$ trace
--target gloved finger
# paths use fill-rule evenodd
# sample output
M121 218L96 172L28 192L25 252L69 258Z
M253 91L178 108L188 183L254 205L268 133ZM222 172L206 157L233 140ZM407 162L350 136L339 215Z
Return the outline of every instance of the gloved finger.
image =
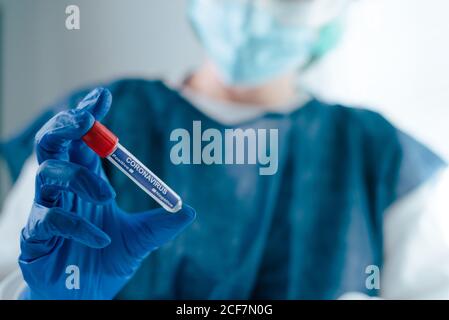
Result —
M109 90L104 88L99 87L88 94L77 106L76 110L86 111L92 114L97 121L101 121L108 112L112 103L112 96ZM80 164L91 169L96 169L100 168L100 159L97 154L93 151L81 140L73 140L69 151L70 157L70 161Z
M75 140L71 142L68 153L69 153L69 161L81 165L98 174L99 174L102 168L101 163L101 158L81 140Z
M59 113L49 120L37 133L35 139L38 162L41 163L48 159L52 159L69 160L68 148L72 140L77 140L82 138L94 124L95 119L89 112L81 110L71 109L73 110L64 111Z
M67 191L72 192L84 200L96 204L103 204L115 198L115 193L112 187L107 181L80 165L69 162L57 160L46 160L39 168L36 178L36 185L35 202L43 205L49 207L53 206L59 198L61 191Z
M184 204L181 210L175 213L171 213L161 208L138 214L129 215L131 229L134 241L130 243L135 245L132 250L142 257L152 250L166 243L174 238L195 219L196 213L194 209L189 206Z
M108 112L112 103L112 95L108 89L99 87L90 92L78 105L76 109L79 110L87 111L93 115L96 120L101 121Z
M22 243L21 245L22 253L29 257L36 256L37 250L41 256L46 251L45 243L55 237L61 237L73 240L92 248L103 248L110 244L111 240L109 236L99 228L86 219L75 214L66 211L60 208L53 208L49 209L35 204L34 210L26 226L22 231Z
M39 163L49 159L70 160L67 151L71 141L81 139L88 131L92 127L95 120L100 120L106 115L110 108L112 101L112 96L108 89L101 88L97 88L92 91L78 104L77 108L61 112L48 121L39 131L36 135L36 149ZM92 157L95 155L89 150L86 155Z

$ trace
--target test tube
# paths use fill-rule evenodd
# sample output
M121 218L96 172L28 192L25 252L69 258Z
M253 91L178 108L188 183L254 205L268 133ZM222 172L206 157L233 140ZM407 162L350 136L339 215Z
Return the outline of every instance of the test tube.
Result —
M182 206L182 201L180 197L158 177L125 148L119 143L119 139L106 127L96 120L93 126L81 139L95 152L101 157L107 159L111 162L145 192L149 195L167 211L174 213L180 210Z

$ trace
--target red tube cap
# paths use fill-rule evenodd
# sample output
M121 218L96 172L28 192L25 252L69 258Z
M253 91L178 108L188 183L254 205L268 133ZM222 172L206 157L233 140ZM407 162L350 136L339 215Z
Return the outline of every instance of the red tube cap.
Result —
M95 121L94 125L92 127L82 138L83 141L96 153L101 157L104 158L110 155L115 149L118 143L118 137L113 134L112 132L99 122Z

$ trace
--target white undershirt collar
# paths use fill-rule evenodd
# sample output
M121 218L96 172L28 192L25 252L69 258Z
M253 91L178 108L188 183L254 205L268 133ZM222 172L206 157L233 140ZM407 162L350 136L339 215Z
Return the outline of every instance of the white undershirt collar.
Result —
M170 83L166 82L166 85L176 90L188 101L201 112L210 118L224 125L234 125L243 122L249 121L259 117L269 112L272 113L286 114L302 107L312 99L310 95L304 92L298 93L297 99L293 102L289 104L268 106L263 108L257 105L228 102L216 100L201 94L183 85L183 81L178 81L174 83Z

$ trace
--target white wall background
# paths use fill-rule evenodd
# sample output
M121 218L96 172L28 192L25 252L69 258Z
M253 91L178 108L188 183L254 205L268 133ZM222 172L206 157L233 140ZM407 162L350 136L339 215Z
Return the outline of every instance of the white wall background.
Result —
M3 135L9 135L35 116L42 108L74 89L91 84L123 76L136 76L155 77L164 76L173 77L191 67L199 60L200 51L190 30L184 14L185 0L4 0L0 0L0 7L3 13L3 102ZM81 13L81 30L68 31L65 27L65 7L71 4L79 5Z
M369 107L380 111L400 127L411 133L420 140L428 144L448 160L449 157L449 0L360 0L355 2L349 13L347 34L340 48L327 58L311 78L314 88L330 99Z
M47 105L72 90L81 86L124 76L134 76L175 78L192 68L201 60L201 52L189 28L184 13L186 0L0 0L2 44L1 136L8 136L22 127ZM412 133L449 159L449 33L449 0L357 0L348 15L348 32L339 49L329 56L306 78L314 90L327 99L347 103L367 106L379 110L401 127ZM69 31L65 29L65 7L76 3L81 9L81 31Z

